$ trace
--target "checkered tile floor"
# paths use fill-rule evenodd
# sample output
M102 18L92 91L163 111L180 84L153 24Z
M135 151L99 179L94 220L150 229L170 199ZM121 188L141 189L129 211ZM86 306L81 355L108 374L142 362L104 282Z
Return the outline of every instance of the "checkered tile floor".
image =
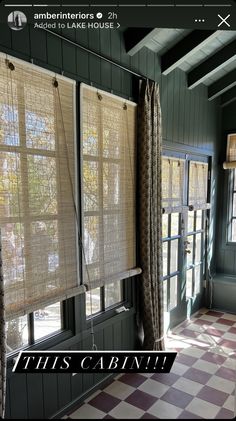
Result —
M166 418L177 419L234 419L234 403L236 375L236 315L203 309L190 320L184 322L167 335L166 346L167 350L176 350L178 354L170 374L121 374L108 386L102 390L98 390L91 396L75 411L64 418L79 419L162 419Z

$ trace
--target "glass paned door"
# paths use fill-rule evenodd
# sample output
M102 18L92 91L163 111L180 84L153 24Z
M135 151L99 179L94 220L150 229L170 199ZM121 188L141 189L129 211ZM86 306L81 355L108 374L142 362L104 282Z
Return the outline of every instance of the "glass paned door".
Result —
M163 284L166 328L175 326L200 307L204 292L204 280L206 276L205 254L207 237L206 232L206 221L209 216L209 203L207 203L208 195L207 189L209 184L208 175L208 163L199 161L185 157L186 159L163 156L163 213L162 222L163 244ZM174 188L170 185L170 176L173 184L176 177L178 186ZM175 171L175 178L172 177Z

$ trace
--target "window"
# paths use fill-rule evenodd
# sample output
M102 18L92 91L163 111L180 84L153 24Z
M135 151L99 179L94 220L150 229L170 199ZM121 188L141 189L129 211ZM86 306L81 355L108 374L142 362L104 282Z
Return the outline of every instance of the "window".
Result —
M82 120L81 118L82 134L82 184L83 218L84 270L84 278L85 282L92 293L87 292L86 301L86 307L87 315L91 315L91 300L92 302L92 314L98 313L118 303L123 300L122 285L122 280L135 274L136 262L135 223L135 167L136 105L130 102L86 86L82 85L81 94Z
M47 73L33 66L14 59L14 64L0 57L0 220L2 239L3 269L7 320L7 338L9 350L34 342L63 328L61 307L60 303L78 287L76 236L76 223L74 209L75 160L74 145L74 83L59 77L56 87L55 76Z
M9 320L6 324L6 334L7 352L10 353L16 350L25 346L32 345L37 341L45 338L52 335L60 332L63 328L62 306L60 301L49 306L47 306L27 315L19 317Z
M233 242L236 242L236 170L232 169L229 174L230 180L230 197L229 216L229 228L230 226L229 233L229 240Z
M93 289L86 293L86 316L89 317L92 315L95 315L112 308L123 301L124 294L123 293L123 284L122 280L117 282L111 283L102 287Z

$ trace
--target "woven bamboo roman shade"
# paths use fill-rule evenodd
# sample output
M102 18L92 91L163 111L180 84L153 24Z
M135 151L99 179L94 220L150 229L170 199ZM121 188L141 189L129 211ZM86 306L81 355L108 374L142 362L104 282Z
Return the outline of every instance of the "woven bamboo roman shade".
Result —
M99 90L81 85L81 120L82 140L81 144L82 168L83 225L83 238L85 261L84 281L89 290L107 283L127 278L140 272L136 268L135 214L135 187L136 183L135 164L136 116L136 104Z
M11 63L2 58L0 62L0 221L2 234L3 271L5 286L5 300L7 319L27 313L56 301L62 300L81 291L78 285L76 239L76 223L74 205L75 157L74 148L74 83L59 77L57 86L54 76L34 66L12 59Z
M223 163L223 168L226 169L235 169L236 167L236 135L235 133L233 134L229 134L227 137L227 145L226 158L226 162Z
M183 201L184 183L183 184L184 176L184 160L182 159L167 157L163 156L162 159L162 205L164 213L170 213L174 211L178 211L183 205Z
M189 171L189 198L188 202L191 207L195 209L196 208L205 208L207 203L207 198L208 176L208 164L203 162L191 161Z

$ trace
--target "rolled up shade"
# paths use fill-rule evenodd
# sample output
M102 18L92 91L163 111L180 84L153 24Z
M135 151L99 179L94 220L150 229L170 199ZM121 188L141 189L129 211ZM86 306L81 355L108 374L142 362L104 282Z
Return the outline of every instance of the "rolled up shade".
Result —
M167 157L163 156L162 159L162 205L164 213L170 213L174 211L174 210L179 211L183 207L184 199L183 201L184 187L184 160L182 159Z
M236 167L236 134L229 134L227 137L227 145L226 156L226 160L223 164L223 168L226 169L235 169Z
M24 314L84 291L84 287L80 287L77 270L77 231L74 207L75 163L74 140L74 83L60 77L55 84L54 75L41 70L35 66L13 59L9 62L1 58L0 63L0 220L2 235L2 250L6 313L8 319Z
M189 169L189 197L188 202L189 206L193 209L201 209L206 208L207 202L208 175L208 164L203 162L191 161Z
M136 184L135 162L136 120L136 104L118 97L82 84L81 89L81 121L82 191L83 213L83 241L85 262L84 267L84 280L89 290L137 274L141 271L136 268L135 204Z

